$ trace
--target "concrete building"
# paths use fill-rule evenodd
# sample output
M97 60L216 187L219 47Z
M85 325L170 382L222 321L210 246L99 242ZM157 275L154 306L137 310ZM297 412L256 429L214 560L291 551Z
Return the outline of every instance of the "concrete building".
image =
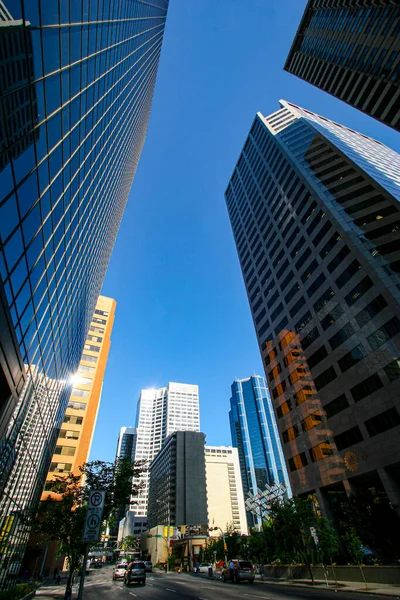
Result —
M246 501L249 491L256 496L259 489L264 490L266 485L284 484L288 491L288 495L291 496L289 480L270 396L264 377L255 375L248 378L237 380L232 384L232 396L230 402L231 408L229 415L232 440L233 446L238 449L244 498ZM247 511L247 519L249 527L261 524L261 516L256 516Z
M59 433L54 453L42 495L42 501L47 497L47 482L51 482L55 475L60 475L72 472L79 475L79 467L88 461L98 413L100 406L102 388L111 344L111 337L114 321L116 305L115 300L103 296L99 296L77 372L73 377L73 388L71 394Z
M167 437L175 431L200 431L199 402L199 391L197 385L169 382L167 386L157 389L142 389L138 402L136 416L137 439L135 453L135 460L142 461L149 465L157 455ZM147 512L149 477L147 470L136 483L141 486L139 493L131 502L130 509L134 511L137 516L146 516Z
M285 64L285 70L316 86L388 125L400 132L400 7L396 0L359 0L355 2L343 2L343 0L309 0Z
M183 526L207 524L207 501L204 444L206 436L201 432L179 431L168 436L162 448L150 465L150 473L148 511L148 523L150 529L158 525Z
M246 514L238 452L237 448L222 446L205 446L206 481L207 489L208 523L210 527L221 527L222 531L227 531L228 527L232 527L238 532L244 535L248 533ZM219 530L209 532L211 536L220 536Z
M54 0L22 0L18 2L3 0L0 4L0 38L2 77L2 106L0 122L0 465L2 473L0 503L0 530L7 529L0 576L0 587L9 587L19 573L29 531L21 518L21 511L35 511L55 449L72 388L71 380L77 370L146 135L169 1L150 4L137 0L103 3L96 0L88 4ZM56 462L72 464L67 454ZM21 510L20 498L23 494L25 501Z
M268 116L257 114L226 191L226 200L290 478L293 494L315 494L325 514L340 509L349 494L359 492L376 506L376 498L391 514L400 507L400 473L399 450L400 420L400 212L400 156L379 142L282 100L280 110Z

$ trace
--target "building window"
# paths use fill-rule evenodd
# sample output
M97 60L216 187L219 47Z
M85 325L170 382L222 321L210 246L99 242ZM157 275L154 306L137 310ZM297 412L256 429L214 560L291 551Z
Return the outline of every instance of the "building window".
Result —
M78 417L70 415L65 415L63 422L66 423L81 425L83 421L83 417Z
M299 454L290 458L288 462L289 466L289 470L292 472L300 469L304 467L308 464L305 452L303 452Z
M339 366L342 372L346 371L359 362L365 357L368 353L362 344L360 344L355 347L349 352L340 359L338 361Z
M312 354L307 360L308 365L311 369L312 368L319 364L322 360L328 356L328 353L325 346L322 346Z
M328 341L333 351L334 350L351 337L355 332L355 331L351 323L348 323L342 327L338 332L331 337Z
M317 327L314 327L301 341L301 345L303 349L304 350L308 348L320 335L320 334Z
M278 419L282 418L285 415L289 413L292 409L292 404L290 400L288 400L279 406L278 406L276 410Z
M75 410L85 410L87 405L83 403L77 402L69 401L68 406L68 408Z
M54 454L59 455L74 456L76 449L77 448L66 446L59 446L57 445L55 449Z
M359 282L345 297L345 300L348 306L352 306L357 300L373 286L373 281L367 276Z
M301 421L303 431L305 432L310 430L319 425L322 423L322 418L323 418L319 411L316 411L309 415L304 419Z
M327 418L331 418L343 410L348 408L349 404L348 400L345 394L342 394L330 402L323 406L326 414Z
M301 404L310 398L314 393L314 392L310 386L304 386L302 389L297 392L296 392L295 396L296 404L299 405Z
M85 344L84 347L85 350L93 351L94 352L98 352L100 351L100 347L98 346L94 346L89 344Z
M328 264L327 268L329 272L330 273L334 273L333 272L342 262L348 255L350 252L349 248L345 245L338 253L332 261Z
M315 311L317 312L321 310L334 296L335 294L332 288L330 287L322 294L314 304L313 306Z
M315 446L309 450L312 463L313 462L316 462L325 458L333 454L333 450L331 444L327 441L322 442L316 446Z
M338 288L340 289L358 272L361 267L361 266L357 260L354 260L341 274L336 280L335 282Z
M362 310L357 314L355 318L359 326L361 327L370 321L370 319L382 311L387 305L386 301L381 294L379 295L369 304Z
M326 330L340 318L344 313L344 311L340 304L338 304L321 320L321 324L324 330Z
M327 385L337 377L336 371L335 370L333 366L331 366L322 373L317 377L314 379L314 383L317 390L318 391Z
M372 349L375 350L389 340L398 333L400 332L400 321L397 317L393 317L368 337L367 339Z
M298 427L295 423L294 425L290 427L285 431L282 434L282 436L284 443L288 443L288 442L293 440L297 437L299 436L300 432Z
M310 286L307 290L307 295L311 298L314 293L321 288L321 287L326 280L326 277L322 272Z
M81 360L89 362L93 362L96 363L98 359L98 357L90 355L84 354L82 354Z
M61 429L59 434L59 438L71 439L75 439L75 440L79 438L79 431L65 430Z
M400 377L400 359L396 359L390 363L385 367L384 366L384 370L390 381L394 381Z
M88 397L90 393L88 390L84 390L77 388L73 388L71 394L71 396L86 397Z
M104 319L100 319L95 317L92 320L92 322L99 324L101 324L106 325L107 323L108 322Z
M295 329L298 334L311 320L312 318L312 316L309 310L303 316L298 322L295 326Z
M399 425L400 425L400 415L394 407L383 412L376 416L365 421L365 425L370 436L372 437L379 434L389 430Z
M358 426L355 426L333 437L338 450L340 451L351 446L363 441L363 437L361 432Z
M370 394L377 391L384 386L377 373L367 378L363 381L350 389L353 399L357 402L361 400Z
M71 471L72 465L73 464L63 463L58 463L52 462L49 470L50 472L61 473L67 473Z
M96 308L95 313L96 315L107 316L109 316L109 312L97 309Z

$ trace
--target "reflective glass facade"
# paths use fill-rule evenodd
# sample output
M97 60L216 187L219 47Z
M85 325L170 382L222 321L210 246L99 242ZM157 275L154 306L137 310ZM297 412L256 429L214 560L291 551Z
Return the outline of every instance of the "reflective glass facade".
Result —
M397 2L390 0L360 0L355 3L338 0L309 0L285 65L285 69L400 131L400 8Z
M0 69L1 85L0 108L0 299L1 333L0 356L0 431L2 436L0 462L2 466L0 513L0 528L7 522L7 535L2 536L2 579L16 577L26 537L18 515L36 505L48 469L71 389L71 376L77 369L109 259L145 138L168 6L168 0L82 0L8 0L0 3Z
M399 156L379 142L282 100L281 108L270 116L257 115L226 190L226 200L261 352L293 493L315 494L327 515L333 490L346 494L362 488L373 503L371 489L382 495L382 506L390 504L391 511L400 505L400 468L398 446L400 427L400 255Z
M260 376L253 376L247 379L237 380L232 384L232 396L230 400L231 409L229 413L232 442L233 447L238 448L244 495L246 500L248 492L258 494L258 488L264 490L266 484L271 485L278 483L284 483L290 491L289 480L285 464L277 427L270 395L264 378ZM255 517L247 512L248 525L253 527Z

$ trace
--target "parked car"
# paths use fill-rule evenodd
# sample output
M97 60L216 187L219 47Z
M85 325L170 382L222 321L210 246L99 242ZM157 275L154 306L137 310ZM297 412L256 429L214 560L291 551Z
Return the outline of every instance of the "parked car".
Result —
M235 566L233 580L234 583L240 583L243 581L248 581L248 583L253 584L255 579L255 575L254 566L249 561L243 560L234 559L233 562ZM224 582L231 581L231 576L229 566L223 568L221 578Z
M117 563L113 569L113 576L112 578L114 581L121 578L123 579L128 565L125 563Z
M211 564L207 563L201 563L199 567L199 572L202 573L207 573L209 572L209 568L212 568L213 570L213 566Z
M124 577L124 584L129 585L133 582L138 582L144 585L146 582L146 569L144 561L132 561L128 566L125 572Z
M144 562L145 566L146 572L152 572L152 562L150 561L146 561Z

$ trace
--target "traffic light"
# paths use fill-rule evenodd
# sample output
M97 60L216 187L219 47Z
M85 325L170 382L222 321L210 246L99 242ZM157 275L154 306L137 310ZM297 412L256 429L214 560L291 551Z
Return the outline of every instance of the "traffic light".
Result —
M227 551L227 545L228 544L224 543L224 551Z

